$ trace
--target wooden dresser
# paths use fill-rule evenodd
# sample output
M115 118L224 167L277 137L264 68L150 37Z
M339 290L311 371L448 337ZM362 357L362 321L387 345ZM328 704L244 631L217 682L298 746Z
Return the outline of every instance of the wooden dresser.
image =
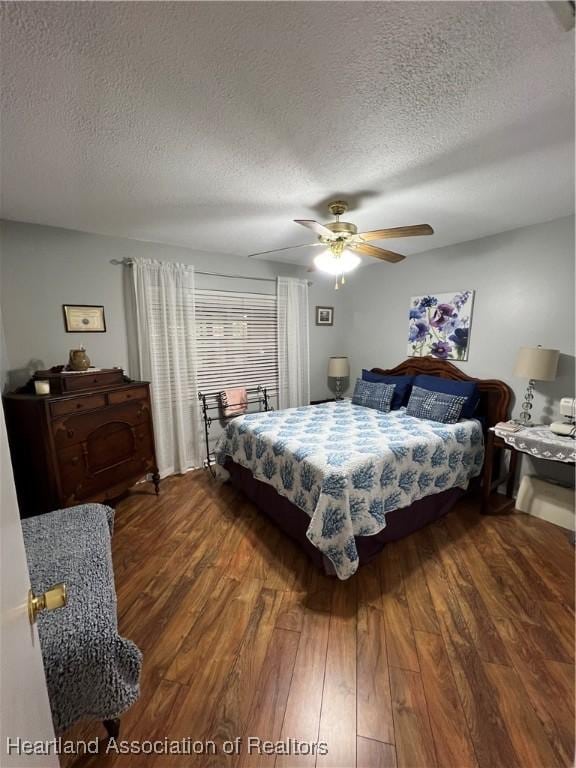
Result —
M115 498L145 476L151 473L157 494L159 490L159 478L155 454L149 387L147 382L127 381L119 368L78 374L54 373L36 374L35 379L49 379L51 395L35 395L33 381L19 392L6 394L3 398L6 422L21 516L27 517L90 501L103 501Z

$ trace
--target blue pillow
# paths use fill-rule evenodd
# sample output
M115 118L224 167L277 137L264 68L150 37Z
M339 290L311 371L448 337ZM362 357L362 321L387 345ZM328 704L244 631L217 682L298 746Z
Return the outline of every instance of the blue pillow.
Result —
M391 405L391 410L395 410L407 404L414 379L414 375L387 375L375 373L365 369L362 369L362 380L370 382L379 382L396 385Z
M466 397L444 393L434 392L416 386L413 386L411 395L406 410L407 414L414 417L431 420L444 423L456 423L461 416L462 409L466 402Z
M355 387L352 399L353 404L375 409L384 412L389 412L395 388L394 385L387 384L380 382L376 383L364 381L358 377Z
M414 385L430 391L465 397L466 401L461 414L461 418L472 418L480 400L480 394L476 382L457 381L436 376L420 374L414 379Z

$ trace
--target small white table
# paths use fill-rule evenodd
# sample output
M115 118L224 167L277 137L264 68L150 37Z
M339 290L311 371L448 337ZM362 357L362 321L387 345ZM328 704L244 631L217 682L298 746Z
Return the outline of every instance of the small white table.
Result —
M500 430L495 426L488 429L483 479L482 508L482 514L490 514L490 496L493 490L506 481L506 496L510 499L510 504L499 510L501 514L504 509L514 503L513 493L519 456L524 453L537 458L566 463L576 463L576 444L573 438L556 435L547 426L538 426L522 429L515 432ZM494 461L494 452L503 449L511 450L510 461L507 472L501 477L494 479L494 469L499 463Z
M576 463L576 442L574 438L557 435L546 426L538 426L522 429L516 432L501 430L496 426L492 428L495 434L511 447L537 458L567 463Z

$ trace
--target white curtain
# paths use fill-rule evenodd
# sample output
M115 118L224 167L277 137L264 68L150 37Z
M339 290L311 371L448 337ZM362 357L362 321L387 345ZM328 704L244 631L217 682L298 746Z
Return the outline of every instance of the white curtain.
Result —
M279 277L277 283L277 318L278 340L279 392L279 409L294 407L310 404L309 356L309 329L308 286L307 281L293 278Z
M157 459L161 477L184 472L202 464L200 441L200 419L197 380L195 312L195 280L193 267L187 265L154 261L136 258L131 265L132 311L133 319L130 375L151 382L152 407Z

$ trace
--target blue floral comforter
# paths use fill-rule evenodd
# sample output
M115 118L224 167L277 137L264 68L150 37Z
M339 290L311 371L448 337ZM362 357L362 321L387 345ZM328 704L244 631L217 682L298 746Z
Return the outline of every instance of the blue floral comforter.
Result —
M376 535L386 524L385 513L404 507L421 498L455 487L467 488L469 480L480 473L484 455L483 437L480 423L474 419L464 420L452 425L418 419L407 415L404 408L386 414L345 401L239 416L229 423L216 448L217 463L223 465L228 457L250 470L255 478L270 485L311 517L307 538L331 560L340 579L349 578L358 568L358 557L354 536Z

